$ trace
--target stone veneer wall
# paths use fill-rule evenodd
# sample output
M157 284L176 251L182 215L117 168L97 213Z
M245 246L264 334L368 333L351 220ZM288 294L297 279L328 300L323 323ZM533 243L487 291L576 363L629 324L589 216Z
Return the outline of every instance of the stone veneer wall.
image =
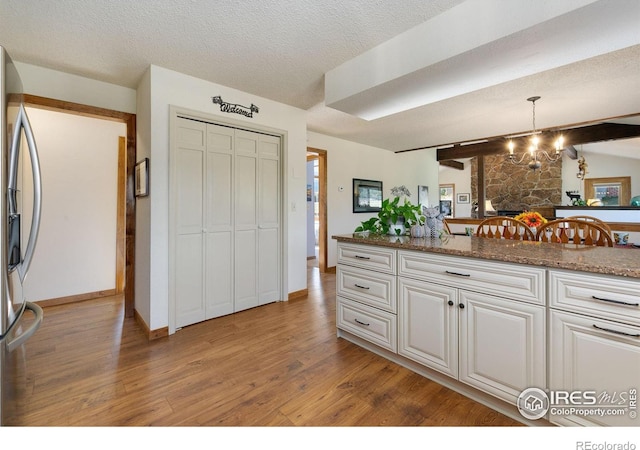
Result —
M554 213L554 205L560 205L562 201L562 160L552 163L544 160L540 169L535 170L529 169L527 165L514 165L510 163L505 155L486 155L484 159L485 173L485 189L486 199L491 200L495 209L513 211L535 210L547 217L552 217ZM472 202L477 201L477 159L473 157L471 161L472 185Z

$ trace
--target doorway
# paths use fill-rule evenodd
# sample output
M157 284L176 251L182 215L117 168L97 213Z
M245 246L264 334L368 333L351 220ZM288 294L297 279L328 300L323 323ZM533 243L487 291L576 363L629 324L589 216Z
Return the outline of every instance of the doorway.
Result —
M314 217L314 238L317 236L316 240L317 244L316 254L318 261L319 272L323 273L327 271L327 262L328 258L327 253L327 173L327 151L325 150L307 147L307 161L314 161L314 176L313 191L318 193L313 199Z
M101 119L117 121L126 124L126 141L119 157L119 170L118 182L124 186L119 186L119 195L123 196L124 206L119 208L124 219L119 215L117 233L118 251L120 260L117 264L116 271L116 285L123 288L125 317L134 317L134 293L135 247L135 219L134 176L134 170L136 154L136 115L127 113L63 101L30 95L23 95L23 103L28 106Z

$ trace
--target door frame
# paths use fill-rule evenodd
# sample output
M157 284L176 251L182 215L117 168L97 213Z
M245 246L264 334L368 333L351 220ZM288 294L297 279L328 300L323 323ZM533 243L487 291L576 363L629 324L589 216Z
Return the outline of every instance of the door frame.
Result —
M328 223L327 213L327 151L325 150L309 147L307 147L307 152L316 154L318 161L318 179L319 183L318 192L319 214L318 249L318 262L319 270L322 274L327 271L328 252L327 235L327 221Z
M203 121L211 124L279 137L281 145L280 170L280 182L281 186L280 199L280 251L281 255L280 264L280 301L288 301L288 212L287 208L288 202L288 177L286 176L288 164L288 132L285 130L273 128L267 126L247 123L243 121L211 115L204 112L181 107L174 105L169 105L169 234L169 248L168 305L169 309L168 320L168 331L169 335L176 333L175 270L173 266L175 254L175 223L173 206L175 202L172 183L175 175L173 160L176 149L176 120L181 117L197 121Z
M118 164L118 180L124 180L124 229L117 228L118 232L117 241L124 239L124 255L118 255L121 259L116 265L117 270L124 270L124 273L116 274L116 283L123 281L118 281L119 276L124 278L124 305L125 317L133 317L135 304L135 253L136 207L134 193L134 170L136 155L136 115L129 113L54 99L25 94L21 98L25 105L55 111L120 122L126 124L126 165Z

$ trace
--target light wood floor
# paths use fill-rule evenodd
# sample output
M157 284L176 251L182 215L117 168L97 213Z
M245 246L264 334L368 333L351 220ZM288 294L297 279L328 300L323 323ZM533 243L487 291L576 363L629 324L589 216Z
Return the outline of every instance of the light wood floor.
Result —
M218 426L403 426L426 425L439 426L520 425L511 419L336 336L335 323L335 275L321 275L311 263L309 269L309 294L307 298L272 304L187 327L168 337L149 342L133 319L125 319L121 299L109 298L46 308L44 324L26 345L28 396L18 424L36 426Z

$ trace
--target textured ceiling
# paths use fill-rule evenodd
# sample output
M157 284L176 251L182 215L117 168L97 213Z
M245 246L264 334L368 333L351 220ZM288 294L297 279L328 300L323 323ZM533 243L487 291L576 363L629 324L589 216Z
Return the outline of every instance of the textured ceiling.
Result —
M326 71L455 5L462 0L345 1L341 0L111 0L62 0L50 1L32 0L4 1L0 2L0 41L18 61L47 67L134 88L148 65L153 64L304 109L323 101L323 76Z
M360 54L460 4L462 0L262 0L135 0L56 0L1 0L0 5L0 44L7 49L15 60L133 88L149 65L153 64L307 110L309 130L396 151L528 130L531 124L530 105L525 99L535 94L542 97L537 106L539 128L588 121L640 111L640 44L627 48L492 86L370 122L324 106L324 74ZM455 33L424 46L446 46ZM621 5L638 0L606 0ZM469 17L469 27L483 18Z

